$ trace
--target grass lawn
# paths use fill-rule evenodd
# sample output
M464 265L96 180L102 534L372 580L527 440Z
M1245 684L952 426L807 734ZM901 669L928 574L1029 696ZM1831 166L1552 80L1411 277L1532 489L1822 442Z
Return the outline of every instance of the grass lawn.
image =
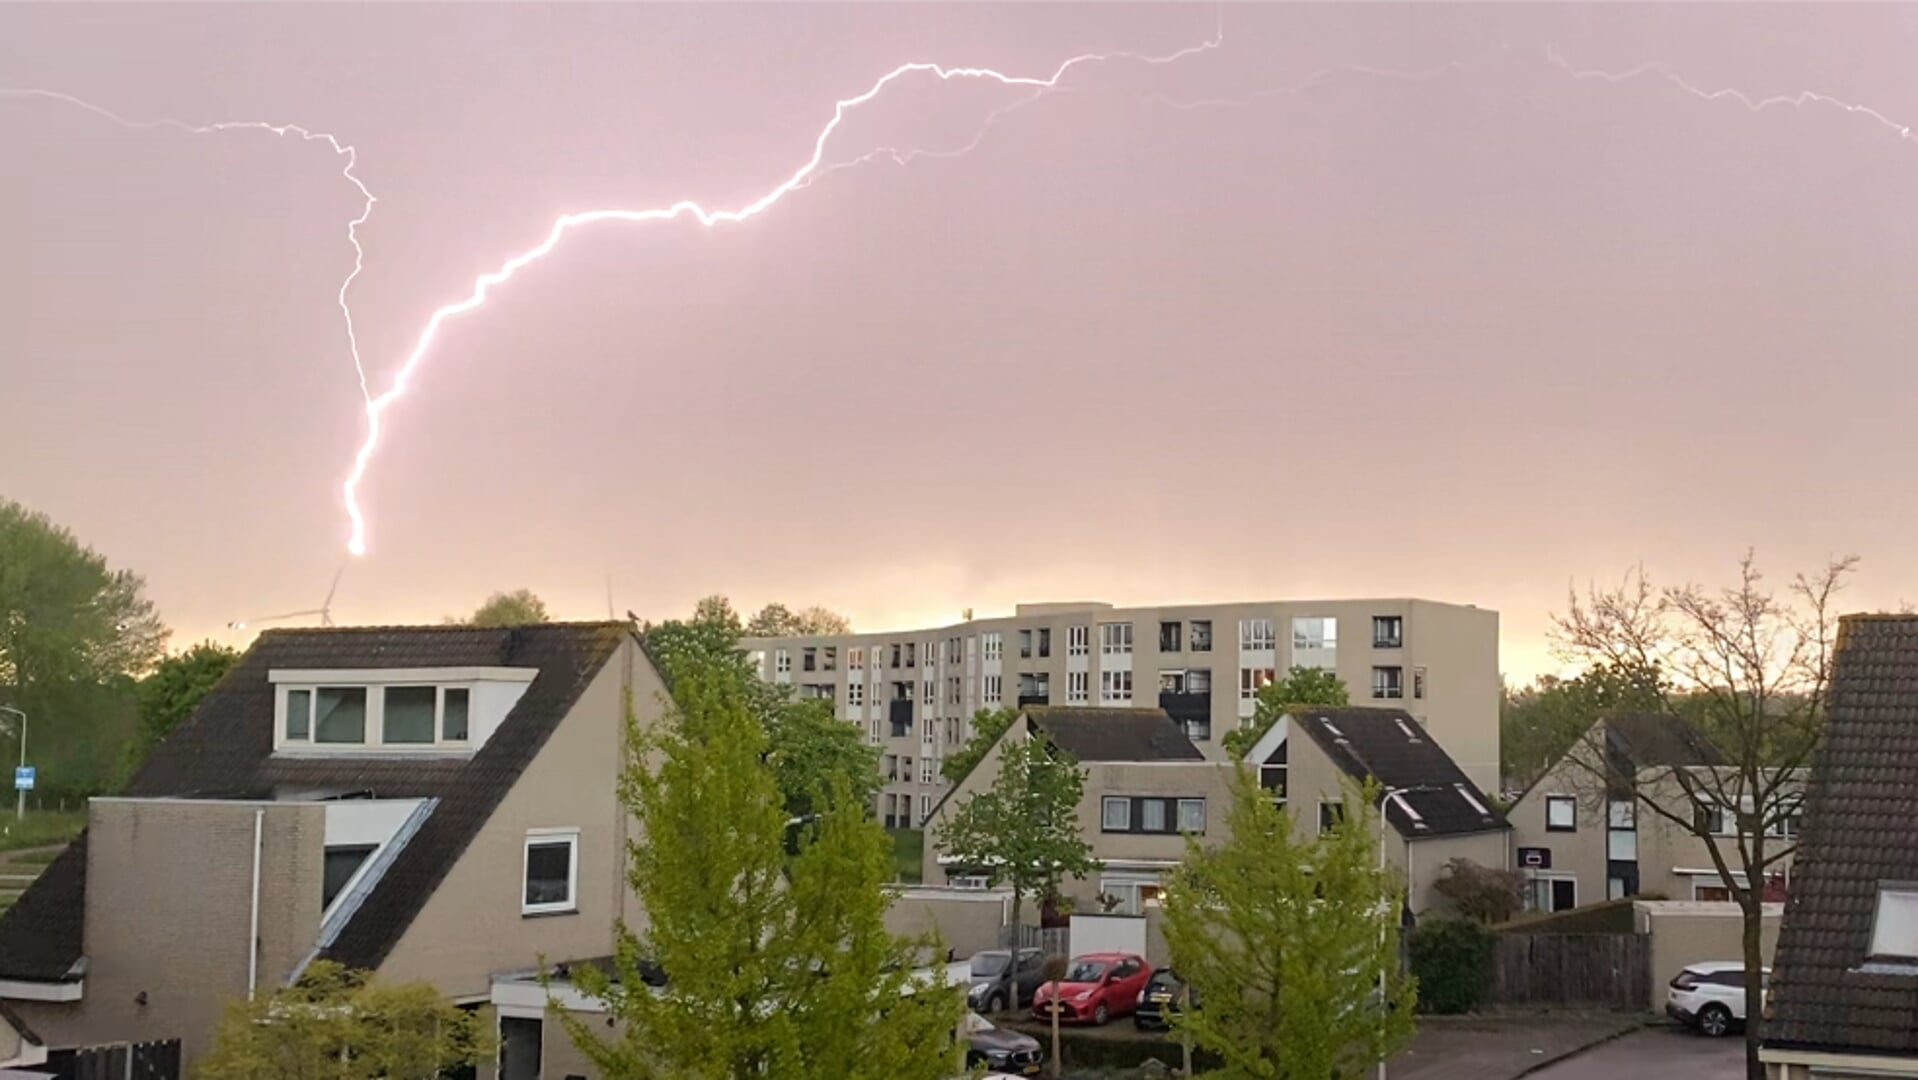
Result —
M895 881L911 883L919 883L922 879L922 864L924 841L923 831L915 829L899 829L891 831L895 868Z
M17 867L49 865L60 853L60 848L47 848L22 853L3 860L8 865Z
M23 820L15 820L10 807L0 814L0 852L62 844L71 840L85 827L86 812L30 811Z

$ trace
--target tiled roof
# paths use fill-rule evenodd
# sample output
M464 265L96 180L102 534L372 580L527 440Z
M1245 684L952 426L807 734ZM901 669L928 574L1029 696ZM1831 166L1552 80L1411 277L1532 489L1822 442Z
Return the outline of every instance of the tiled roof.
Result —
M1723 758L1716 748L1702 738L1694 726L1673 715L1642 713L1612 715L1603 721L1608 739L1639 768L1706 766L1722 764Z
M1853 616L1842 620L1834 662L1827 728L1810 774L1804 829L1799 838L1769 996L1773 1014L1764 1031L1766 1044L1779 1047L1910 1056L1918 1053L1918 969L1906 974L1861 971L1869 951L1879 882L1918 880L1918 709L1918 616Z
M1360 780L1375 778L1382 787L1411 789L1389 803L1386 817L1401 835L1411 839L1508 829L1506 820L1410 713L1394 708L1343 707L1339 708L1297 708L1288 713L1293 730L1303 730L1347 775ZM1417 821L1400 804L1401 800L1417 813Z
M377 967L508 790L632 628L623 623L540 624L506 630L454 626L271 630L263 633L234 669L135 776L126 796L272 797L275 790L365 792L384 798L437 798L440 802L323 955L352 967ZM272 752L275 704L270 669L441 668L481 666L531 667L539 671L499 728L471 758L433 761L357 758L274 759ZM0 919L0 978L59 980L84 954L85 835L61 855Z
M1130 762L1203 761L1204 756L1165 711L1155 708L1028 707L1023 713L1053 744L1083 762Z

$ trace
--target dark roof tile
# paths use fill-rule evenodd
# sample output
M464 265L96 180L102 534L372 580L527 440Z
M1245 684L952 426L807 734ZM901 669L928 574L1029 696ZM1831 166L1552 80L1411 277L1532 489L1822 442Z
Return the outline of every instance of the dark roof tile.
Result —
M1056 746L1083 762L1127 762L1204 761L1204 756L1165 711L1155 708L1083 708L1069 707L1028 707L1023 714Z
M1294 730L1302 730L1348 775L1360 781L1371 777L1387 788L1413 788L1400 796L1419 816L1415 822L1394 799L1386 816L1398 832L1412 839L1506 829L1510 825L1438 744L1432 740L1418 720L1400 708L1342 707L1338 708L1296 708L1289 713Z

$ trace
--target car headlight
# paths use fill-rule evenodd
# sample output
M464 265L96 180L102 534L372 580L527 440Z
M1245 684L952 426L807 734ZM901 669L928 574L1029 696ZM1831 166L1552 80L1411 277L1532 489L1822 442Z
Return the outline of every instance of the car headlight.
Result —
M989 1064L1002 1065L1008 1062L1010 1058L1010 1051L1006 1050L990 1050L985 1054Z
M1075 1001L1085 1001L1090 999L1094 995L1090 989L1079 993L1074 998Z
M983 997L990 987L990 984L984 983L978 983L971 986L968 994L969 998L978 998Z
M1146 997L1145 991L1141 991L1137 996L1136 1001L1137 1004L1144 1004Z

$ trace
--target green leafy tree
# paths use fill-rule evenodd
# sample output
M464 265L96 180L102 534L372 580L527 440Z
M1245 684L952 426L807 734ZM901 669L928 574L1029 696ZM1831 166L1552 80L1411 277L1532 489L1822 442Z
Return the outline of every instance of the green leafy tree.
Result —
M1007 705L998 709L980 709L975 712L971 724L972 735L964 746L944 760L941 765L942 776L949 784L958 784L978 763L990 748L1019 717L1020 709Z
M850 621L844 616L819 606L811 606L795 612L782 603L772 603L766 605L745 624L744 635L751 637L782 637L791 636L845 634L851 631Z
M1019 925L1023 899L1049 895L1066 876L1081 878L1099 867L1082 835L1077 817L1086 775L1069 754L1040 737L1007 740L1001 749L992 785L969 795L937 828L936 842L950 859L982 869L993 886L1008 886L1013 892L1012 925Z
M937 943L893 936L885 929L891 844L862 803L842 786L821 796L817 818L794 827L772 774L759 766L769 743L743 686L719 668L684 671L675 688L675 711L661 729L644 733L629 721L629 756L620 794L646 840L630 847L628 878L648 917L638 935L621 925L615 943L616 982L591 968L574 969L578 988L607 1002L616 1035L564 1013L561 1019L575 1044L609 1080L761 1080L769 1076L815 1080L943 1080L959 1070L953 1038L964 1004L956 989L915 989L913 968ZM666 980L663 993L646 985L654 971ZM788 855L788 835L798 828L797 854Z
M1667 704L1659 692L1665 681L1656 670L1634 670L1628 666L1599 661L1571 680L1546 675L1518 690L1507 688L1501 694L1500 735L1503 777L1518 789L1527 786L1561 758L1598 719L1614 713L1661 712Z
M30 760L41 766L40 787L43 793L91 794L110 785L133 730L133 682L163 655L167 632L145 594L142 578L128 571L112 569L103 557L80 543L69 530L14 502L0 499L0 702L29 714ZM8 723L0 737L0 761L18 756L18 724Z
M1396 874L1379 866L1373 789L1348 788L1344 805L1363 808L1323 835L1302 840L1286 810L1275 806L1250 770L1239 768L1234 779L1225 842L1209 846L1190 836L1184 861L1168 877L1164 899L1164 931L1173 966L1202 1005L1172 1014L1175 1031L1223 1060L1215 1075L1233 1080L1325 1080L1329 1077L1354 1077L1404 1044L1413 1030L1414 985L1400 970L1398 927L1404 892Z
M458 1008L430 983L386 984L328 961L315 961L296 985L228 1005L210 1051L194 1069L197 1080L430 1080L452 1070L477 1064L491 1055L493 1042L478 1013Z
M1221 745L1235 759L1240 759L1291 706L1341 707L1350 703L1347 687L1334 673L1320 668L1296 666L1290 669L1286 677L1260 688L1255 697L1255 712L1249 723L1226 734Z
M222 680L238 661L239 653L228 647L207 640L180 654L164 658L138 685L139 730L127 750L126 772L129 776L164 739L193 713L203 698Z
M492 628L508 628L549 622L550 617L544 602L528 589L523 588L509 592L494 592L467 618L448 617L447 623Z
M1460 919L1485 924L1498 924L1512 919L1522 906L1526 878L1522 873L1507 869L1485 866L1460 856L1447 861L1443 874L1434 881L1434 889L1448 901Z

